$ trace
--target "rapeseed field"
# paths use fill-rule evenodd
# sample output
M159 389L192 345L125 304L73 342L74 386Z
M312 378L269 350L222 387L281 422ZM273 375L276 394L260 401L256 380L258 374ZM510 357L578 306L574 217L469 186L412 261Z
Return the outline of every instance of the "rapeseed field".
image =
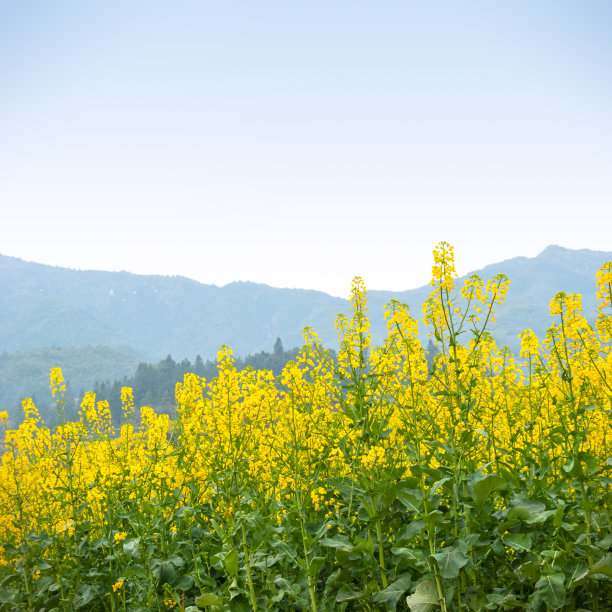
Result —
M612 468L612 263L604 264L596 276L599 315L593 326L582 316L580 295L551 295L551 327L542 339L525 329L519 356L498 345L488 330L511 285L503 274L486 281L474 275L457 288L453 248L442 242L434 251L431 294L420 313L411 313L406 305L392 300L385 309L387 336L381 346L372 346L363 280L353 280L350 315L336 318L339 350L335 359L311 328L304 329L304 346L276 379L270 371L236 370L229 346L218 350L218 376L211 381L189 374L176 385L175 419L134 404L132 390L122 389L123 418L120 430L113 427L108 404L86 393L78 422L64 422L52 431L43 424L31 399L23 402L25 420L16 430L6 430L0 473L0 610L130 610L409 610L416 612L463 610L612 610L611 472ZM53 368L49 379L59 415L63 415L65 386L61 370ZM424 325L438 352L431 364L419 338Z

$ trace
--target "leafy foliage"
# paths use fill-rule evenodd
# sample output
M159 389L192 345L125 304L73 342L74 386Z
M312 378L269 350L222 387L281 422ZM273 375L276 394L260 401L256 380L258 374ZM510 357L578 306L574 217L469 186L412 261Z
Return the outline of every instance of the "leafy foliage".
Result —
M60 425L52 430L42 424L32 400L24 400L25 419L18 429L6 431L0 478L0 607L13 610L320 610L565 610L608 610L612 583L612 528L610 523L612 359L612 263L598 272L599 319L593 329L582 315L579 295L557 294L550 304L554 320L542 342L528 329L521 335L520 364L506 347L498 348L486 327L508 291L508 279L500 274L486 283L474 275L461 287L462 308L456 294L453 249L443 242L434 252L432 291L422 311L438 353L430 364L419 340L418 325L406 305L393 301L386 306L387 337L382 345L373 347L363 282L353 280L351 318L341 315L336 320L340 348L336 356L324 348L314 330L306 328L302 350L279 372L237 368L229 346L220 348L214 379L188 372L176 387L176 419L141 405L139 424L134 423L135 395L127 386L121 392L122 426L115 429L107 402L87 393L77 423L65 420L66 386L59 367L51 370L51 391L57 403Z

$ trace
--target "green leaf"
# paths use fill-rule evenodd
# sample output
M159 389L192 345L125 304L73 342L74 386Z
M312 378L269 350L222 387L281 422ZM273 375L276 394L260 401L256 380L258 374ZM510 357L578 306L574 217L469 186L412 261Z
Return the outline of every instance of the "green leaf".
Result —
M408 559L409 561L413 561L417 564L426 562L423 551L419 549L415 549L404 547L392 547L391 552L395 555Z
M202 592L201 595L195 598L195 604L200 608L204 608L208 606L221 606L223 603L222 599L214 593L210 592Z
M468 558L465 553L465 551L460 548L466 548L464 544L463 547L459 546L455 547L455 546L444 549L439 553L431 555L437 561L441 576L446 579L453 579L457 577L462 567L464 567L468 562Z
M422 521L416 520L412 521L397 533L397 541L400 542L409 541L411 540L424 529L426 528L426 523Z
M482 479L474 483L473 488L473 497L479 504L483 504L492 492L504 490L507 488L507 483L505 479L498 475L494 474L488 474Z
M570 577L569 576L568 584L570 588L574 588L584 583L589 576L590 572L588 565L585 563L578 563L574 568Z
M536 500L528 499L519 497L512 500L511 505L514 507L523 507L527 509L531 515L537 514L546 510L546 506L543 503Z
M177 590L188 591L193 587L194 583L194 578L190 575L185 575L180 577L174 586Z
M527 507L523 506L516 506L509 509L507 513L507 519L510 521L517 519L523 521L527 520L531 517L531 513Z
M274 549L281 555L287 559L294 561L297 556L297 554L294 549L291 548L287 543L280 540L274 540L271 544Z
M426 580L418 584L414 593L406 598L406 601L409 607L412 612L430 612L441 603L438 594L435 583L431 580Z
M532 516L526 522L530 525L538 524L546 522L546 520L552 516L556 515L557 510L547 510L536 514Z
M87 584L83 584L79 586L79 587L73 601L73 605L76 610L90 603L96 596L96 592L92 586Z
M532 561L528 561L520 566L518 569L520 575L526 578L535 578L540 572L539 566L536 562Z
M323 566L325 562L325 558L323 557L315 557L311 559L310 564L311 572L315 575Z
M404 507L410 511L416 514L422 513L423 506L422 505L422 500L415 495L406 491L398 491L397 497Z
M162 561L158 559L152 559L150 566L151 572L159 581L160 585L165 583L174 584L176 577L176 571L172 563L166 560Z
M127 541L123 543L123 552L135 558L140 557L139 546L141 538L139 537Z
M238 571L238 553L236 549L234 549L225 555L223 560L223 564L226 571L230 576L235 576Z
M395 607L399 599L410 587L412 581L409 573L405 573L401 575L385 589L372 596L373 601L380 603L386 602L388 606Z
M531 549L532 545L532 541L530 536L526 534L516 533L511 533L509 534L505 534L502 538L503 543L510 547L514 550L518 552L525 552Z
M343 550L349 552L353 550L353 546L349 539L345 536L340 535L329 538L324 538L319 541L320 545L327 547Z
M47 562L43 560L41 560L37 562L36 567L38 570L43 571L51 568L53 566Z
M430 496L434 494L437 490L447 482L451 480L451 477L446 477L439 480L433 485L429 491Z
M596 574L602 574L609 577L612 577L612 553L608 553L604 558L594 564L591 569L590 572L591 575Z
M536 592L541 598L551 609L556 610L562 608L565 603L566 592L564 584L564 573L556 573L542 577L536 584Z
M366 539L358 537L355 539L355 543L353 547L353 552L357 553L358 552L366 552L372 555L374 551L374 544L370 534L368 534L368 538Z
M553 526L558 529L562 525L563 521L564 509L564 504L560 503L556 509L555 511L555 515L553 519Z
M363 591L356 591L348 587L345 586L341 587L336 596L336 602L340 603L342 602L359 599L364 595Z

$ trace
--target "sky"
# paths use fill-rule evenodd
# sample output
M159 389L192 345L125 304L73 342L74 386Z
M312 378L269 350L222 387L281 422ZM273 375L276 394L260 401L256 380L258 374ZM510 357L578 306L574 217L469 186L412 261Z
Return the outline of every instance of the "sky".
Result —
M103 2L0 0L0 253L42 263L81 269L122 270L146 274L182 275L217 286L240 280L319 290L346 298L353 276L361 275L369 289L406 290L429 282L433 247L443 239L454 245L459 274L516 256L535 256L548 245L612 251L612 3L607 0L505 0L372 1L352 0L267 1L107 0Z

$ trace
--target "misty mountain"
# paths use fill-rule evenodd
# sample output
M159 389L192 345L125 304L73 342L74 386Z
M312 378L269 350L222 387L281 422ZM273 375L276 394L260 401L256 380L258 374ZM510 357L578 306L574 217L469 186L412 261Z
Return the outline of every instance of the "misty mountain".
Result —
M22 351L45 346L74 346L97 345L128 347L144 359L157 360L169 354L178 359L200 355L205 358L214 357L221 344L231 344L236 354L244 355L271 348L279 334L287 346L300 345L302 328L307 325L323 330L326 341L333 341L333 318L346 307L346 301L317 291L273 288L262 284L237 282L221 287L199 283L184 277L138 275L122 272L80 271L27 262L12 257L0 256L0 351Z

